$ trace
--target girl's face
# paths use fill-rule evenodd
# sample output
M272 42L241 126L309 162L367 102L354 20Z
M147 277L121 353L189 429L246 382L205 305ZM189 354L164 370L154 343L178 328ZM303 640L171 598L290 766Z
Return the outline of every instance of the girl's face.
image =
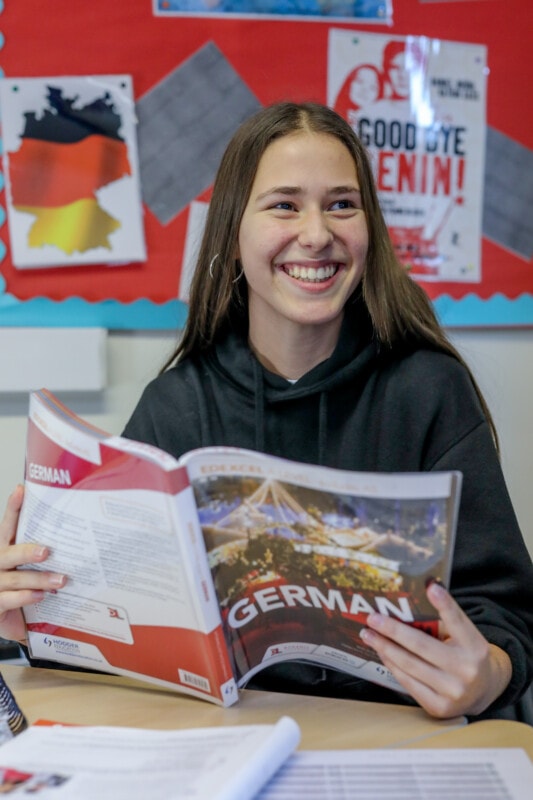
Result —
M369 104L378 99L379 95L379 83L377 74L370 68L359 69L350 86L350 99L355 105L362 106Z
M329 332L340 329L345 304L361 280L368 248L368 232L355 165L349 150L334 135L298 132L273 141L261 158L239 231L238 252L248 285L250 336L256 346L270 337L288 332L288 326L306 332L310 326L327 326Z
M411 80L410 78L410 74L406 66L406 57L405 53L398 53L392 60L388 72L390 81L395 94L401 97L409 97Z

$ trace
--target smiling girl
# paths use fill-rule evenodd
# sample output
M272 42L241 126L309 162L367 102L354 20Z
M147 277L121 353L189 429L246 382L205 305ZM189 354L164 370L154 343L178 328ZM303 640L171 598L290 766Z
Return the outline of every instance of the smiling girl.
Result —
M450 593L435 582L426 591L441 620L438 639L392 618L372 613L362 634L411 697L433 716L494 714L516 702L532 681L533 567L514 514L499 463L493 421L471 373L440 327L427 296L396 260L379 205L369 160L349 124L329 108L316 104L278 103L259 112L240 127L228 146L218 172L192 286L188 319L181 341L161 374L148 385L124 432L126 436L156 445L178 457L197 446L224 445L255 449L294 460L358 471L404 471L461 470L463 488ZM0 537L0 636L23 640L24 629L20 607L65 584L66 576L13 568L46 559L47 553L36 545L12 545L22 494L20 488L10 498ZM326 669L294 662L270 667L254 682L258 688L382 701L407 702L406 696Z

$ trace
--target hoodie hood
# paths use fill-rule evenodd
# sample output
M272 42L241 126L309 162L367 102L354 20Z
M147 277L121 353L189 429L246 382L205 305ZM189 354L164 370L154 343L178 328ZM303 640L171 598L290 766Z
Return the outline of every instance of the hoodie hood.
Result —
M246 329L234 330L220 337L208 356L210 367L218 374L221 381L231 384L242 394L253 398L255 421L255 449L269 452L265 422L265 411L270 408L274 412L276 406L293 402L297 403L305 398L314 398L318 454L317 463L323 464L328 442L328 393L350 382L363 380L366 372L373 369L378 355L378 348L369 314L362 297L358 296L347 305L337 345L331 356L316 366L293 384L264 368L249 348Z
M285 402L292 398L297 399L336 388L351 380L370 362L374 361L378 354L378 345L368 311L362 297L358 296L347 305L342 324L338 342L334 351L330 357L316 366L294 383L290 383L284 378L271 372L262 366L250 349L247 340L247 329L234 330L219 339L210 355L210 364L222 374L224 379L238 385L242 391L255 393L258 370L261 375L264 385L265 398L268 403Z

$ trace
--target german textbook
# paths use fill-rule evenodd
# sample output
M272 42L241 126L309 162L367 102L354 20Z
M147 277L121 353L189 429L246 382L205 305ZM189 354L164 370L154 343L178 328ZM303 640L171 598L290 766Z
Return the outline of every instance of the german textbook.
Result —
M50 558L30 568L61 572L69 577L65 587L24 610L31 657L146 680L224 705L231 705L251 677L265 667L289 660L311 662L399 690L400 686L359 635L369 613L377 610L437 635L436 613L426 598L425 585L430 575L448 585L462 476L456 472L396 473L357 473L303 464L243 449L212 447L191 451L178 461L156 447L105 433L73 414L46 389L31 394L25 468L25 495L16 540L49 546Z

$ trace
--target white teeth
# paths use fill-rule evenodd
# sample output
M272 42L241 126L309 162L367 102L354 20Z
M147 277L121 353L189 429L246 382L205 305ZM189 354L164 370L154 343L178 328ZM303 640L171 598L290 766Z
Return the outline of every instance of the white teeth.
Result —
M288 275L296 279L312 282L317 282L329 279L337 272L338 265L321 266L317 268L311 267L301 267L296 265L294 266L287 266L285 269Z

